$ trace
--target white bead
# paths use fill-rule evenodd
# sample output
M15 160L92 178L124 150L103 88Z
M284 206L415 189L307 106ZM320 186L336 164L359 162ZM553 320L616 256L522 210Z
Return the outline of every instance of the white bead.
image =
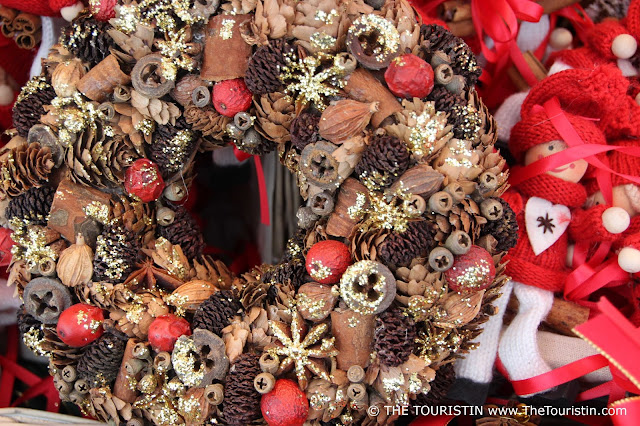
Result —
M70 22L78 16L80 12L84 9L84 5L80 2L78 2L73 5L61 8L60 11L61 16L67 21Z
M619 207L610 207L604 211L602 215L602 219L603 225L607 231L613 234L617 234L625 231L628 227L630 223L630 216L623 208Z
M625 247L619 252L618 257L618 264L625 272L634 273L640 272L640 251L637 250L630 247Z
M637 42L634 37L629 34L620 34L613 40L611 48L612 51L615 56L621 59L628 59L632 57L635 53L637 49Z
M3 84L1 85L0 86L0 106L4 106L8 105L12 103L14 99L14 93L10 86L6 85L7 84Z
M569 30L565 28L557 28L552 31L550 36L549 43L552 48L559 50L569 47L573 40L573 36Z

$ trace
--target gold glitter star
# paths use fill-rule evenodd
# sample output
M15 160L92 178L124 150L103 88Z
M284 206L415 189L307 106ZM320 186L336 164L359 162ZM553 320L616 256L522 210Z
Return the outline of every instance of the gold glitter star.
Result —
M334 65L324 69L320 68L324 59L334 59L329 55L308 56L302 59L293 54L287 54L285 57L286 64L283 68L280 77L282 81L286 83L286 93L294 97L297 103L304 105L312 102L319 110L325 110L327 98L338 95L338 90L344 86L343 75L343 70Z

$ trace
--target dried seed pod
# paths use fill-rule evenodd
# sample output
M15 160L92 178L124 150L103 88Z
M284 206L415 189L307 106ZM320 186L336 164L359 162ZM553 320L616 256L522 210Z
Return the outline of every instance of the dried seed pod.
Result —
M446 271L452 267L454 262L454 256L447 248L443 247L435 247L429 254L428 260L429 264L435 271L440 272Z
M215 380L223 380L229 369L230 363L226 353L226 349L225 344L221 337L208 330L197 328L193 333L193 340L197 352L204 367L204 377L199 386L203 386L211 384Z
M37 266L37 270L39 274L47 277L55 275L56 269L56 263L50 256L45 258L41 259Z
M274 374L278 370L280 363L279 359L277 355L273 355L267 352L262 354L259 360L260 367L263 372Z
M44 324L55 324L61 313L71 305L72 301L69 289L57 280L52 278L44 277L39 277L30 281L24 289L23 297L25 308L29 314Z
M452 196L454 202L457 203L463 200L466 196L466 194L463 187L457 182L453 182L449 184L443 190L448 193Z
M156 53L145 56L137 61L131 73L131 83L135 90L144 96L150 98L159 98L168 93L174 86L174 80L169 80L162 74L162 55Z
M63 380L58 373L54 377L53 382L54 380L54 386L61 396L64 395L69 395L73 388L72 384Z
M141 359L150 360L150 353L148 345L148 343L143 342L139 342L137 343L136 343L132 351L133 356L138 359Z
M360 401L366 398L367 394L366 387L361 383L351 383L347 389L347 395L351 400L356 401Z
M433 53L430 63L433 69L437 68L439 65L444 64L450 65L451 63L451 58L444 52L440 50L439 50Z
M85 400L85 396L81 394L75 390L72 390L69 394L69 400L73 403L79 406L82 405L83 401Z
M158 353L155 357L153 363L155 369L159 372L164 372L169 370L171 366L171 354L165 351Z
M167 207L162 207L157 210L156 217L157 224L161 226L166 226L170 225L174 222L175 216L175 212L171 209Z
M145 423L143 418L138 417L133 417L127 421L126 426L144 426Z
M365 372L363 368L359 365L352 365L347 371L347 376L350 382L355 383L359 383L363 381L365 377Z
M308 320L316 322L322 321L328 317L337 301L337 294L334 293L332 286L315 282L304 283L298 290L297 299L297 307L302 317Z
M327 191L316 193L316 194L310 197L309 196L308 205L313 213L319 216L325 216L329 214L333 211L334 206L334 202L333 195Z
M63 368L61 373L60 375L62 379L63 380L69 383L73 383L76 380L77 376L77 371L74 365L68 365Z
M431 196L429 199L429 209L436 213L443 214L443 215L450 211L453 206L453 200L450 194L443 191L439 191Z
M275 384L275 377L270 373L263 372L257 375L254 380L254 386L255 390L261 394L265 394L270 392L274 388Z
M88 393L90 388L89 384L86 380L82 379L78 379L74 384L74 390L78 392L80 395L84 395Z
M450 65L446 64L439 64L434 70L434 74L436 83L443 85L447 85L452 81L454 77L454 73Z
M296 214L298 226L303 229L309 229L320 217L313 212L311 207L305 206L301 206L298 210Z
M497 188L498 182L497 176L491 172L484 172L479 176L478 185L478 192L481 194L485 194L494 190Z
M248 130L253 124L253 118L249 113L245 112L239 112L234 115L233 122L237 128L243 132Z
M445 242L445 247L449 250L455 255L459 255L467 253L470 249L472 245L471 237L465 232L460 230L456 230L450 234L447 238Z
M112 103L110 102L102 102L97 108L103 115L104 113L105 119L106 121L110 121L114 119L115 115L115 109Z
M201 108L209 104L211 97L210 89L206 86L202 85L195 88L192 92L191 98L194 105L197 107Z
M153 393L157 389L158 385L158 380L156 375L149 373L142 377L139 381L137 387L141 392L148 394ZM170 364L170 356L165 352L160 353L168 355L169 364L167 367L167 371Z
M179 182L174 182L169 185L165 188L163 192L163 196L167 199L171 201L177 202L182 200L187 194L187 189L183 183Z
M119 85L114 88L113 92L113 96L114 102L119 103L123 103L128 102L131 98L131 91L130 87L121 85Z
M347 34L346 44L349 51L356 59L360 64L366 68L377 70L387 67L393 58L399 54L400 38L398 31L391 21L389 21L380 16L372 14L367 14L360 17L354 21Z
M212 282L196 279L183 284L176 288L172 293L176 305L188 312L192 313L196 311L199 306L211 296L219 290Z
M177 102L185 108L189 103L194 103L192 95L195 89L201 86L205 86L204 81L199 76L192 74L188 74L178 80L174 88L170 92L170 96Z
M346 74L349 74L355 70L357 66L357 61L354 56L347 52L341 52L335 55L334 64Z
M224 396L224 390L223 385L219 384L212 384L214 385L209 385L205 388L205 392L204 394L206 399L208 403L215 406L219 405L223 402Z
M408 201L407 200L408 207L412 212L416 214L421 215L426 211L427 205L426 201L421 196L417 195L412 195Z
M366 314L377 314L386 310L394 300L396 292L396 281L392 272L384 265L374 261L364 260L355 263L347 268L340 281L340 293L342 298L350 308L359 313Z
M503 214L503 209L502 205L497 199L490 198L483 201L480 205L480 209L483 216L490 221L494 221L502 218Z
M452 93L459 95L461 94L465 86L465 80L463 76L459 75L454 75L449 83L448 83L444 86Z
M338 161L334 158L332 154L338 147L328 142L322 141L307 145L302 152L300 163L302 172L309 182L323 189L335 189L339 184Z
M93 261L94 257L93 250L86 243L81 233L76 236L76 242L63 251L60 255L56 268L60 281L67 286L74 287L81 285L85 285L90 282L93 275Z
M244 131L242 131L239 127L234 124L236 123L227 123L225 127L225 131L228 136L235 140L241 140L244 135Z
M70 61L62 62L57 65L51 76L51 84L54 90L59 97L70 97L75 93L77 85L80 80L86 73L86 69L81 60L76 58Z
M401 175L399 179L395 181L391 187L391 191L394 192L400 189L404 190L412 194L420 195L424 198L427 198L439 190L444 179L443 174L435 170L427 164L420 164L411 168Z
M446 314L435 323L438 327L451 329L461 327L467 324L476 318L482 306L482 300L486 290L482 290L471 294L459 293L450 293L447 297L442 306Z
M348 99L338 101L325 109L322 113L318 127L320 136L334 143L339 144L350 138L360 134L366 127L369 123L372 115L379 110L379 102L364 103Z

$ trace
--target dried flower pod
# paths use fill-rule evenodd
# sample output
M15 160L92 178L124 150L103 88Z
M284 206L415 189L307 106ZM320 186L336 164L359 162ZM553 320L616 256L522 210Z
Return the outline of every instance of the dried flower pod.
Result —
M316 322L322 321L328 317L336 303L338 296L331 285L316 283L318 282L310 282L304 284L298 289L296 306L301 315L304 319Z
M497 199L490 198L483 201L480 205L480 210L483 216L490 221L494 221L502 218L503 214L503 209L502 205Z
M171 209L167 207L161 207L156 214L156 220L159 226L167 226L172 224L175 218L175 212Z
M201 280L192 280L180 286L172 292L171 299L173 304L191 313L196 311L199 305L205 301L219 289L212 284L213 283Z
M455 255L459 255L467 253L470 249L472 245L472 241L469 235L465 232L460 230L456 230L450 234L447 238L445 242L445 247L449 250Z
M200 86L204 86L204 82L199 76L192 74L188 74L178 80L174 88L170 92L170 96L181 105L185 107L193 102L193 91Z
M326 191L322 191L313 195L309 197L308 204L314 214L318 216L324 216L329 215L333 211L334 207L334 201L333 196L330 192Z
M324 189L333 189L339 185L339 176L338 171L339 165L336 159L331 155L338 147L328 142L322 141L316 143L307 145L301 155L301 170L310 183Z
M195 88L192 93L191 98L192 101L195 106L201 108L205 106L210 103L211 97L210 89L206 86L202 85Z
M419 164L411 168L401 175L399 179L395 181L391 187L391 191L394 192L400 189L406 190L408 193L419 195L425 199L439 190L445 177L440 173L427 164Z
M436 271L441 272L445 271L449 269L453 266L454 260L453 254L445 247L435 247L429 254L429 265Z
M274 374L278 370L280 363L279 358L277 355L266 352L262 354L259 360L260 366L263 372Z
M378 111L379 107L379 102L364 103L348 99L338 101L324 110L321 116L319 124L319 134L324 138L334 143L339 144L343 141L359 134L365 129L374 113Z
M187 188L180 182L174 182L167 186L163 192L163 196L167 199L171 201L177 202L183 199L187 194Z
M114 54L111 54L94 67L78 81L77 86L78 90L90 99L100 103L106 100L107 96L112 93L117 86L127 86L131 81L131 77L127 74L123 72L119 60Z
M153 53L146 56L137 61L131 73L131 81L132 85L136 91L149 98L159 98L165 95L174 87L175 81L167 79L162 72L162 55Z
M256 390L261 394L266 394L270 392L274 388L276 380L273 374L264 372L257 375L254 380L254 386Z
M58 277L62 283L70 287L75 287L79 285L84 285L90 282L93 274L93 261L94 255L92 249L86 243L82 234L76 235L76 242L62 252L56 266Z
M51 278L40 277L32 280L27 285L24 290L23 296L25 308L28 313L41 322L45 324L55 324L61 313L71 305L71 295L69 289L63 285L58 280Z
M383 312L390 306L394 299L396 294L396 281L392 272L385 266L378 262L364 260L355 263L347 268L340 281L340 293L342 298L349 307L355 311L365 314L377 314Z
M443 190L451 195L454 202L457 203L463 200L466 196L466 194L464 188L457 182L453 182L449 184Z
M221 404L223 402L224 394L224 390L223 385L218 383L219 384L208 385L205 389L205 395L207 402L212 405L216 406Z
M362 65L366 68L377 70L387 67L393 58L398 55L400 38L398 31L391 21L389 21L380 16L372 14L363 15L354 21L348 32L346 41L347 47L350 52L357 60Z
M443 304L443 308L446 313L435 325L439 327L448 328L456 328L464 326L473 320L478 314L482 305L482 300L486 290L482 290L477 292L469 294L454 292L449 293Z
M192 337L196 349L196 353L199 354L201 362L204 366L204 377L198 386L205 386L209 385L215 380L223 380L227 373L230 365L228 357L226 355L226 349L224 341L220 337L208 330L202 329L195 329Z
M86 71L85 67L80 59L74 59L67 62L63 62L57 65L52 74L51 79L51 83L57 95L61 97L69 97L73 95L81 78L85 75Z
M127 102L131 99L131 89L127 86L121 85L119 85L114 88L113 93L114 102L118 103L122 103Z
M347 371L347 376L350 382L354 383L358 383L362 382L365 378L365 372L363 368L359 365L352 365Z
M443 85L447 85L453 80L454 76L453 71L450 65L446 64L439 64L434 70L434 72L436 83Z

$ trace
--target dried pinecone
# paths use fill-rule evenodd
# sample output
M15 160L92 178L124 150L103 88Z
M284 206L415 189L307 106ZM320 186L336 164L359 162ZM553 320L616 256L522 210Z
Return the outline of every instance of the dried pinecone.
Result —
M47 220L56 189L46 186L32 188L16 197L10 200L9 204L5 211L5 215L9 220L16 218L34 224L43 225L47 224Z
M107 30L111 27L107 22L98 21L88 15L84 15L75 20L64 28L60 41L66 48L78 58L94 66L105 58L110 54L110 48L116 46L113 40L109 35Z
M109 220L113 222L122 223L124 227L132 231L137 234L142 236L143 244L149 241L154 237L155 231L155 210L151 203L145 203L139 200L136 200L125 194L114 195L110 201Z
M224 389L224 396L222 414L225 424L232 426L247 425L261 416L260 403L261 395L255 390L254 383L254 378L262 372L259 365L259 356L251 353L244 353L237 358L230 368L225 380Z
M230 319L234 317L240 308L240 304L231 291L227 290L223 290L215 293L199 306L194 315L192 326L193 329L200 328L208 330L218 335L221 335L221 330L230 324Z
M281 69L286 65L285 54L293 52L293 48L283 38L270 41L269 45L258 48L249 61L247 71L245 77L245 82L250 91L254 94L265 94L278 91L282 88L283 84L280 78Z
M54 89L48 84L41 82L41 87L37 90L27 93L23 89L23 92L14 105L12 113L13 125L16 129L19 135L26 138L31 127L38 123L40 119L45 113L43 106L49 105L56 96Z
M245 281L239 292L239 299L245 311L249 311L250 308L254 306L262 306L263 303L267 296L267 292L270 290L270 285L262 282L260 272L253 270L250 272L245 273L242 277Z
M461 42L459 38L455 36L444 27L434 24L427 25L422 25L420 30L421 34L422 44L426 48L428 53L432 54L439 50L447 54L457 44Z
M296 258L286 262L282 262L267 269L262 277L262 282L270 284L285 283L290 282L296 290L305 282L306 269L304 261L301 259Z
M374 136L364 152L361 159L356 166L355 172L362 178L372 178L379 182L384 182L385 185L389 185L408 168L410 155L404 142L395 137L387 135Z
M12 197L17 196L33 187L37 187L46 184L50 173L54 166L50 147L41 147L39 143L34 142L30 144L24 144L12 149L6 156L6 159L0 163L0 174L3 178L0 184L0 192Z
M173 244L180 245L184 254L189 259L197 258L201 255L205 245L201 231L195 220L185 208L181 206L166 205L175 212L175 217L173 222L167 226L158 226L159 235L165 238Z
M447 121L454 126L452 130L455 138L477 142L480 137L480 133L482 129L482 120L476 108L470 105L455 105L451 110Z
M518 236L518 226L515 214L507 202L501 198L496 198L502 205L503 211L503 215L500 219L493 221L489 221L481 228L481 235L491 235L496 239L498 243L496 247L496 251L505 251L510 249L516 245Z
M430 222L424 221L414 221L408 223L406 231L399 233L390 233L378 247L378 254L380 259L387 264L398 266L406 266L410 264L413 259L425 255L433 247L435 231L433 226Z
M290 131L291 143L301 151L309 144L317 142L319 138L319 133L318 126L320 119L320 117L314 114L307 112L303 112L292 121Z
M427 96L427 100L434 102L437 111L441 111L447 113L449 113L455 105L459 105L466 106L468 102L460 96L451 92L443 86L435 86L431 93Z
M380 314L376 319L376 325L374 341L374 349L377 353L381 364L388 366L397 366L408 360L412 352L415 345L414 341L416 336L416 327L413 319L405 314L402 309L394 307Z
M133 270L137 260L141 246L140 239L135 233L120 225L109 225L103 229L103 232L97 238L94 260L94 279L97 281L107 281L113 283L117 283L124 282L129 275Z
M431 388L427 394L422 393L418 394L416 398L412 403L415 406L430 406L441 405L447 402L446 395L456 379L454 368L452 363L442 365L437 371L435 378L430 384Z
M201 132L204 137L210 137L214 139L221 140L224 138L226 130L226 125L232 121L232 118L224 116L218 113L211 104L201 108L191 105L185 109L184 118L193 130Z
M90 383L100 383L102 378L107 384L114 380L118 373L124 353L126 344L126 336L118 331L107 331L99 338L88 346L78 361L77 370L78 376L86 380Z
M149 148L149 156L160 168L162 175L166 177L181 170L195 150L197 138L195 133L189 129L187 121L182 116L175 120L175 126L168 123L165 125L158 125L154 133L153 142Z
M23 335L29 331L29 330L34 328L39 330L42 324L32 316L26 312L23 304L19 309L17 313L17 322L19 330L21 335Z
M290 130L291 124L295 116L295 107L292 99L283 92L277 92L259 96L254 96L255 113L256 119L254 123L254 129L270 141L274 142L274 149L277 143L283 143L290 140Z

